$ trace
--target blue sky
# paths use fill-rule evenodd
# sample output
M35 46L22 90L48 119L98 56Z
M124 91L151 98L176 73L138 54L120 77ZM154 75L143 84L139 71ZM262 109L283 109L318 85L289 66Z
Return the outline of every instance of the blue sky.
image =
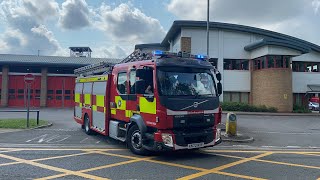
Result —
M135 44L161 42L174 20L206 20L206 1L183 0L88 0L1 0L0 5L0 53L27 54L37 54L39 49L41 55L68 55L68 46L90 46L94 57L103 57L120 58L124 57L132 52ZM247 25L279 32L297 37L320 45L320 39L318 35L320 28L319 15L320 0L247 0L210 0L210 19L215 21Z

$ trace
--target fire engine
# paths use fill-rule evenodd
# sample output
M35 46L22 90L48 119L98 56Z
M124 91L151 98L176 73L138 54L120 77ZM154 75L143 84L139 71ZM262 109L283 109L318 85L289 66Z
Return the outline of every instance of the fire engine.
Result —
M201 55L191 55L187 53L173 53L156 50L151 53L143 53L137 50L119 63L115 64L104 62L83 67L75 70L76 77L74 119L81 125L87 135L98 133L126 143L129 149L136 154L145 155L152 151L161 151L189 149L196 149L213 146L221 143L219 124L221 120L221 111L219 97L222 93L221 76L220 72L208 62L208 57Z

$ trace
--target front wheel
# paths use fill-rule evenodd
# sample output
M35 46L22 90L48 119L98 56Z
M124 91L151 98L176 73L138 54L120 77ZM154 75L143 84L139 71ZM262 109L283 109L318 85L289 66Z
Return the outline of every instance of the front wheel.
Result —
M143 149L142 142L142 137L141 132L138 127L137 125L133 125L129 130L127 139L127 143L130 150L134 153L140 155L148 155L150 152L144 148Z

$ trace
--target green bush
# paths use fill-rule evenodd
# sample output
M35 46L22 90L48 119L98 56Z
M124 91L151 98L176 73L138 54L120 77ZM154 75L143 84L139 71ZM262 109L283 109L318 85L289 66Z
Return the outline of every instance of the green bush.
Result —
M277 112L277 108L273 107L268 107L264 105L259 106L255 106L247 104L248 103L231 102L221 102L222 110L227 111L235 111L252 112Z
M293 112L296 113L310 113L313 112L306 107L299 105L294 105L293 108Z

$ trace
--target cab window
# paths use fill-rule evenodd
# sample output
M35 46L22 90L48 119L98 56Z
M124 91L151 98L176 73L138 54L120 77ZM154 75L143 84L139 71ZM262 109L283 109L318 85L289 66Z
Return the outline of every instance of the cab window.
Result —
M130 94L136 94L135 89L136 75L136 70L131 70L129 75L130 85Z
M126 72L123 72L118 74L117 83L117 88L120 94L127 94L127 85L126 87L127 81L127 76Z

